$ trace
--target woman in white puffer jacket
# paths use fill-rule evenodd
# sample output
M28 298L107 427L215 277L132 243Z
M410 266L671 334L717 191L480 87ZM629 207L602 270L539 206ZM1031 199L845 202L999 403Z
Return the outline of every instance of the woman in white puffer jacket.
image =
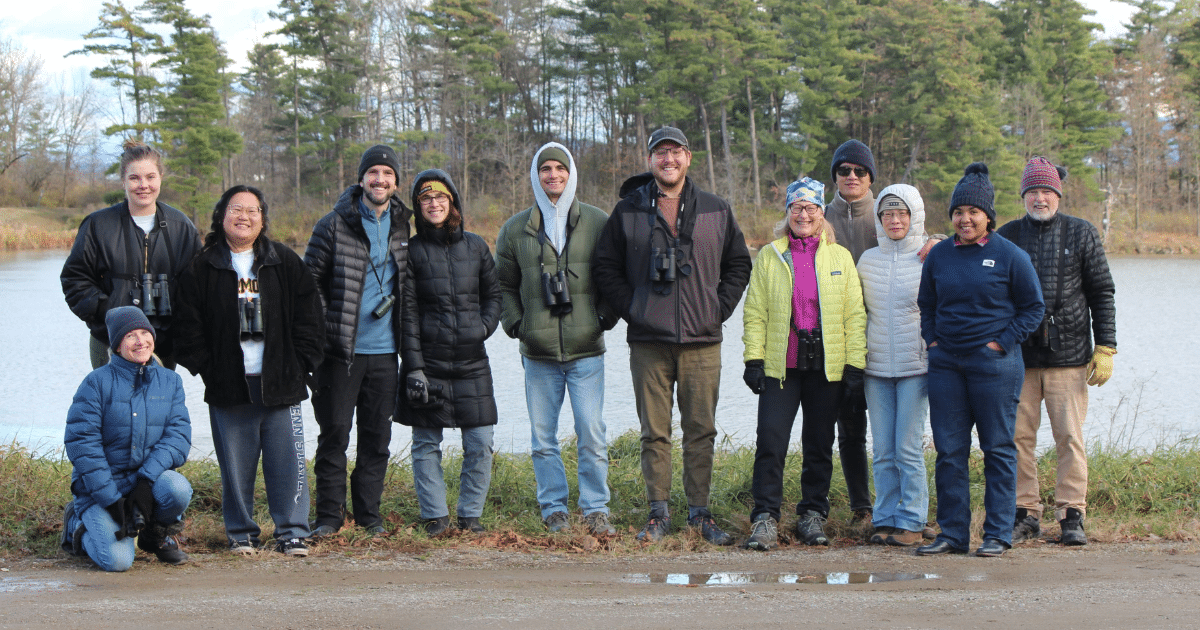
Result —
M898 183L882 190L875 201L875 219L879 246L864 252L856 266L861 279L868 317L865 389L873 440L873 466L876 492L871 543L910 546L920 543L928 512L928 486L923 449L924 422L928 416L927 353L920 332L920 311L916 303L923 265L918 253L928 239L924 229L924 204L916 187Z

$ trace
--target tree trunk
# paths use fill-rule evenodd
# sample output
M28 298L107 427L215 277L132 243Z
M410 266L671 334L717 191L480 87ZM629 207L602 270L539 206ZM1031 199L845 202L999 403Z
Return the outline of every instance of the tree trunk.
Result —
M706 155L706 160L709 184L710 189L715 189L716 182L712 149L711 135L706 106L702 98L700 100L700 106L702 117L702 122L704 130Z
M750 77L746 77L746 91L749 115L751 154L753 173L754 201L754 214L756 217L762 204L761 199L760 171L758 158L755 109L752 97Z

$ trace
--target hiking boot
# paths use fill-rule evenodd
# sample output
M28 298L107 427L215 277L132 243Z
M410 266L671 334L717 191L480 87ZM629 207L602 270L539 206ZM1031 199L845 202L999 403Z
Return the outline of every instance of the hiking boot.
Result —
M485 527L482 524L479 517L464 517L460 516L457 520L458 529L478 534L486 531Z
M178 565L187 562L188 556L178 545L175 536L182 531L183 526L182 522L177 522L167 526L156 523L146 526L138 537L137 546L146 552L153 553L157 558L161 562L173 565Z
M594 536L611 536L616 534L615 528L611 526L608 513L597 511L585 515L584 518L588 526L589 532Z
M887 544L887 537L893 533L899 531L898 529L890 526L881 526L875 528L872 534L868 540L870 544L882 545Z
M776 519L769 514L763 513L756 516L752 524L750 535L743 544L743 548L759 551L768 551L778 547L778 525Z
M644 529L636 535L637 540L647 542L656 542L662 539L670 530L670 516L657 517L652 516L648 521Z
M551 533L559 532L568 529L570 525L568 514L564 511L555 511L548 516L544 521L545 525Z
M1012 534L1012 541L1014 544L1028 540L1037 540L1040 536L1040 518L1029 513L1027 509L1023 508L1016 509L1015 523Z
M922 537L927 540L932 540L936 539L937 533L934 527L934 523L926 523L922 531Z
M308 554L308 549L304 541L298 538L278 540L274 550L290 557L306 557Z
M85 555L82 545L82 538L86 528L81 524L73 531L70 530L70 524L75 514L74 507L74 501L72 498L64 507L62 536L60 538L60 546L62 550L71 555L78 556Z
M313 525L311 529L310 538L317 539L328 537L337 534L340 528L325 524L320 525Z
M256 554L257 550L255 544L249 540L234 540L230 542L229 549L232 553L243 556L251 556Z
M809 510L803 515L801 515L795 526L796 535L798 540L809 546L822 545L829 545L829 540L822 528L827 519L815 511Z
M387 534L386 530L382 524L376 524L370 526L364 527L365 532L372 538L378 538L386 536Z
M1082 513L1078 509L1072 508L1067 508L1066 513L1066 517L1060 521L1061 531L1061 535L1060 540L1061 544L1069 546L1079 546L1086 545L1088 541L1084 530Z
M428 519L423 523L423 527L428 537L433 538L445 533L449 527L449 515L446 516Z
M873 520L873 512L872 508L860 508L855 510L854 511L850 523L853 525L857 525L864 522L869 523Z
M730 545L734 542L732 536L722 530L716 523L712 515L707 509L702 509L695 517L690 517L687 521L688 525L693 528L698 529L705 540L712 544L722 546Z
M885 538L885 543L891 546L912 547L923 541L923 533L919 531L912 531L899 528L893 528L893 532Z

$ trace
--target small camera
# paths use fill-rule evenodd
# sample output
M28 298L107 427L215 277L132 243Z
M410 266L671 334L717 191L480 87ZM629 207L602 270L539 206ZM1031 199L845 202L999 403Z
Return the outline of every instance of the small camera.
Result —
M396 298L392 295L385 295L378 306L372 311L372 315L377 319L381 319L389 313L393 306Z

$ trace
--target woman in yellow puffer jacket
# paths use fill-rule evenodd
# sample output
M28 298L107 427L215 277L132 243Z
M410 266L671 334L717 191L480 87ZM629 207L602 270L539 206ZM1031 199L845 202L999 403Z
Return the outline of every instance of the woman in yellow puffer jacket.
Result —
M802 441L803 467L801 476L802 500L797 506L796 538L809 545L828 545L823 528L829 510L828 493L832 472L832 452L838 408L845 396L861 400L866 353L865 327L866 317L859 278L850 252L835 243L830 226L824 220L824 185L805 176L788 187L786 216L776 228L778 239L761 249L752 272L744 308L745 382L759 396L757 445L752 484L755 505L751 514L752 529L744 547L763 551L776 547L782 500L782 471L797 411L803 409Z

